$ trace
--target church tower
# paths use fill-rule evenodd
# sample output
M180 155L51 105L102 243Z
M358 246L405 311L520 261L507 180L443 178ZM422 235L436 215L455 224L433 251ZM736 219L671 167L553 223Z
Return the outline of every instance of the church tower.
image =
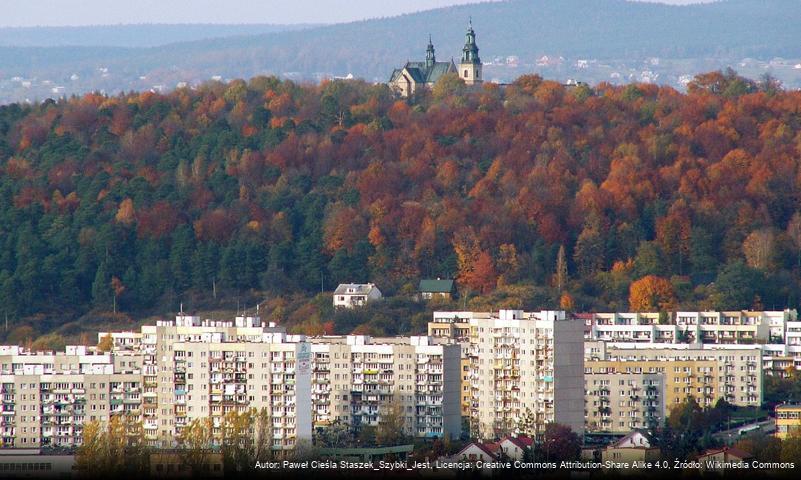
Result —
M426 61L426 66L429 70L433 67L436 62L435 52L431 37L429 34L429 43L427 48Z
M466 36L466 41L463 50L461 61L459 65L459 74L463 81L468 85L472 85L482 83L482 64L478 54L479 50L475 41L475 33L472 27L472 20L470 20Z

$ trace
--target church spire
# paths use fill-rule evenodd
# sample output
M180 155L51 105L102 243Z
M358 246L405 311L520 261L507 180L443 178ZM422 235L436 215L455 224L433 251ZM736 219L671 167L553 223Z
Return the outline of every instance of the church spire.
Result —
M482 75L482 64L478 54L479 50L476 44L475 35L472 24L472 18L469 18L468 27L466 35L466 39L461 60L459 66L460 77L468 85L478 84L483 82Z
M427 47L426 62L426 66L429 68L433 67L436 61L435 52L431 37L429 33L429 42Z
M475 33L472 26L472 16L469 20L465 44L463 49L463 53L461 61L462 64L480 64L481 62L478 53L478 48L475 41Z

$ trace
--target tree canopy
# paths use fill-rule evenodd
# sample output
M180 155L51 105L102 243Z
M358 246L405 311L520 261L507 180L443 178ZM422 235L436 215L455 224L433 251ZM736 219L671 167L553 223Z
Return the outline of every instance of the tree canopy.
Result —
M218 298L256 291L272 296L311 295L345 281L373 281L390 296L422 278L456 278L474 296L517 285L541 285L545 292L526 301L557 306L564 292L575 310L627 308L631 283L655 274L660 280L638 297L636 307L732 308L796 306L799 292L798 204L801 197L801 93L762 88L728 72L700 76L687 94L655 85L568 87L530 75L506 86L487 84L477 88L441 89L436 97L423 93L410 102L394 99L386 86L339 80L308 86L266 77L180 89L166 95L147 92L110 97L97 94L31 105L0 106L0 309L14 318L39 315L56 324L88 310L139 312L158 306L174 310L190 295Z

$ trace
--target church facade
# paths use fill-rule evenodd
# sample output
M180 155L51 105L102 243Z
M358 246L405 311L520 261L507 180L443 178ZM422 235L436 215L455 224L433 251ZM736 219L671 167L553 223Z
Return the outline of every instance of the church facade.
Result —
M452 60L445 62L437 62L434 47L430 37L425 61L417 62L407 62L404 66L393 71L388 84L392 90L402 97L409 97L422 88L430 88L444 75L448 73L457 73L467 85L474 85L482 82L482 66L475 39L475 33L470 22L466 35L466 39L460 62L458 66Z

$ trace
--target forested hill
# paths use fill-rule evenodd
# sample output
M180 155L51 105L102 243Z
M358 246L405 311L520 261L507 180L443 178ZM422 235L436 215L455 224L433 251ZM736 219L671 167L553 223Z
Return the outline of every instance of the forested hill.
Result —
M308 78L319 72L336 75L352 74L368 79L385 79L393 67L407 59L422 58L428 35L432 33L439 58L458 57L462 49L467 19L472 16L483 58L488 61L495 56L517 55L527 63L543 55L634 61L647 56L682 58L726 57L738 61L746 56L768 59L775 57L799 58L799 46L797 25L801 24L801 4L794 0L727 0L705 4L678 6L621 0L508 0L450 7L387 18L369 20L291 31L188 42L152 48L110 49L101 46L134 46L117 42L81 48L0 48L0 71L33 77L61 79L75 72L85 75L101 66L112 72L138 76L158 72L166 66L186 72L191 80L196 73L234 77L247 77L266 72L277 74L294 73Z
M174 43L235 36L256 35L309 28L315 26L304 24L289 25L277 24L248 24L242 25L220 24L131 24L122 25L67 26L57 27L0 27L0 45L16 47L59 47L78 46L89 47L93 46L108 47L151 47Z
M393 99L386 86L342 80L309 87L265 77L161 95L148 92L108 98L97 94L34 106L0 106L0 315L65 321L91 309L141 312L160 305L168 312L190 296L227 299L255 289L268 298L332 289L340 281L374 281L388 295L412 291L419 278L456 275L469 295L509 291L516 285L533 285L521 301L530 308L558 306L560 294L553 279L561 245L568 268L562 277L563 303L578 309L627 309L631 281L646 292L633 308L784 308L798 303L801 238L801 93L754 85L730 73L699 76L687 94L651 85L581 87L570 90L535 76L522 77L504 90L493 84L468 93L453 77L438 84L432 95L410 103Z

